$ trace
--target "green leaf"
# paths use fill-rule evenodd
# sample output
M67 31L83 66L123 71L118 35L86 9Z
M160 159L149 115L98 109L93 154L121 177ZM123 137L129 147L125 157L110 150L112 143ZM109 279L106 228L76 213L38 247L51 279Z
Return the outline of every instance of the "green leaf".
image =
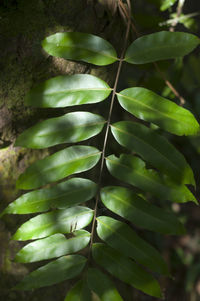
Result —
M26 170L18 179L16 184L17 188L24 189L32 189L40 187L44 185L64 178L70 175L78 173L89 170L96 165L100 158L101 154L99 150L93 147L87 146L72 146L57 152L52 155L40 160L34 163L29 167Z
M161 60L174 59L179 57L183 57L195 49L200 43L200 39L196 36L190 33L178 32L161 31L155 33L143 36L137 39L129 46L125 55L125 61L126 61L132 64L143 64L157 61Z
M198 203L196 199L186 186L182 185L177 185L173 183L166 177L161 178L157 172L153 170L145 168L145 162L139 158L130 155L122 154L119 159L113 155L106 158L106 164L108 169L113 176L125 182L137 187L146 192L148 192L163 200L169 200L175 202L183 203L188 201L192 201Z
M170 275L166 264L163 259L160 255L158 251L138 236L129 226L122 222L116 220L110 217L105 216L101 216L97 218L98 223L97 226L97 233L100 238L104 241L111 247L117 250L127 257L130 257L140 264L141 264L153 271L162 274L166 275Z
M195 187L195 182L192 170L186 161L181 153L177 151L173 145L169 143L167 139L162 136L158 135L155 131L141 124L132 122L125 121L121 121L116 123L111 126L112 133L118 143L119 143L130 150L138 154L146 161L150 163L159 170L166 174L173 179L173 181L183 184L193 184Z
M97 186L95 183L87 179L79 178L73 178L58 184L50 188L41 189L24 194L17 199L8 206L0 215L1 217L5 214L24 214L42 212L48 211L50 208L54 208L63 209L77 205L85 202L89 200L96 194Z
M66 59L82 61L100 66L107 65L111 64L117 60L117 55L115 50L111 44L107 41L95 35L77 32L68 32L64 33L57 33L52 35L48 37L43 40L42 45L45 51L49 54L53 56L60 57Z
M176 0L162 0L162 4L160 8L161 11L165 11L166 10L172 6L178 1Z
M90 233L84 230L78 230L73 233L73 237L68 239L67 240L63 234L55 234L49 237L38 240L30 243L23 248L16 254L15 261L18 262L25 263L39 261L53 258L58 257L69 254L78 252L79 251L87 246L90 240Z
M122 254L107 246L101 243L94 243L93 246L92 253L94 258L96 262L105 268L109 273L118 278L122 281L125 282L149 295L160 298L162 296L160 288L158 283L152 276L131 260L127 258L122 256Z
M55 77L48 80L39 84L29 91L25 98L25 104L29 106L36 107L63 107L79 105L86 104L97 103L102 101L108 97L112 90L104 81L92 75L86 74L77 74L73 75L67 75Z
M101 189L101 199L103 203L108 209L122 217L126 219L138 227L157 232L165 234L173 234L178 235L185 234L185 229L181 222L177 219L175 215L147 202L142 198L137 195L129 189L123 187L113 186L108 186Z
M87 278L88 284L90 289L97 294L101 301L123 301L123 300L116 289L113 283L109 278L108 276L103 273L99 270L95 268L90 268L88 271Z
M96 194L97 188L96 184L90 180L82 178L73 178L58 184L52 187L29 192L21 196L13 202L9 204L7 208L0 214L1 217L5 214L27 214L32 213L43 212L47 211L51 208L63 209L77 205L85 202L91 199Z
M186 109L179 106L171 101L168 100L145 88L135 87L126 89L117 94L118 99L121 106L126 110L138 118L147 121L151 122L157 125L165 130L177 135L195 135L199 130L199 125L197 121L191 112Z
M87 112L73 112L60 117L52 118L39 123L23 132L16 140L15 146L21 146L36 149L40 149L45 148L59 144L64 143L74 143L86 140L100 133L105 123L105 121L101 116Z
M79 280L75 285L68 293L64 301L92 301L91 293L87 285L87 282L84 280Z
M69 255L60 258L45 265L34 271L27 276L15 287L16 289L27 290L38 288L46 286L50 286L68 279L71 279L77 276L82 270L85 265L87 259L82 256L78 255Z
M59 210L55 210L51 212L42 214L32 218L28 221L23 224L17 231L11 239L18 240L25 240L36 239L46 237L52 235L56 233L70 233L83 228L87 226L92 220L93 216L93 212L90 208L78 206L76 207L72 207L67 209Z

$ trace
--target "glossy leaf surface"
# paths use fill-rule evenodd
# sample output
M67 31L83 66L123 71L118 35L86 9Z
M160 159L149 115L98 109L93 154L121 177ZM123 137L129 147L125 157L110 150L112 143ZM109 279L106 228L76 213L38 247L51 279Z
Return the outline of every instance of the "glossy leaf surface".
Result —
M71 279L77 276L82 270L86 262L86 258L82 256L78 255L69 255L60 258L45 265L31 273L22 280L15 288L17 289L28 290L52 285L63 281L69 279Z
M161 60L172 59L185 56L197 47L200 43L200 39L196 36L189 33L179 32L160 31L155 33L143 36L137 39L129 46L125 55L125 61L126 61L132 64L143 64L157 61Z
M93 147L87 146L81 146L72 146L57 152L52 155L45 158L34 163L29 167L26 170L18 179L16 184L17 188L24 189L32 189L40 187L44 185L52 182L57 181L70 175L82 172L90 169L96 165L99 160L101 155L100 151Z
M21 196L13 202L9 204L7 208L4 210L0 216L6 214L24 214L48 211L50 208L54 208L63 209L77 205L85 202L89 200L96 194L97 186L95 183L90 180L82 178L73 178L58 184L52 187L29 192Z
M73 237L68 239L67 240L63 234L55 234L49 237L38 240L30 243L23 248L16 254L15 261L18 262L25 263L38 261L45 260L70 254L75 253L79 251L87 246L90 240L90 233L84 230L79 230L74 232L73 233Z
M25 98L25 104L29 106L38 107L65 107L86 104L97 103L102 101L108 97L111 92L111 88L102 80L92 75L86 74L77 74L73 75L67 75L55 77L48 80L39 84L32 88Z
M142 198L135 194L134 192L127 188L116 186L108 186L101 189L101 199L103 203L108 209L122 217L126 219L140 228L142 228L153 231L158 232L165 234L177 234L175 235L185 234L185 229L181 222L177 219L175 215L147 202Z
M117 56L116 52L111 44L105 40L95 35L77 32L68 32L64 33L57 33L46 38L44 40L42 43L44 50L48 53L53 56L60 57L67 59L84 61L85 62L90 63L101 66L111 64L117 60Z
M122 154L119 159L113 155L107 157L106 162L107 167L111 174L115 177L125 182L137 187L146 192L148 192L163 200L169 200L175 202L182 202L193 201L197 203L197 201L193 195L186 186L182 185L176 185L172 183L166 178L161 178L157 172L150 169L146 169L145 164L140 158L129 155Z
M138 289L152 296L157 297L161 297L161 291L158 282L148 273L131 260L126 257L123 257L122 254L109 247L104 244L100 243L95 243L92 250L95 261L99 264L112 275L118 278L122 281L129 284Z
M112 125L111 129L114 136L118 143L132 151L138 154L146 161L150 163L154 167L166 174L170 177L176 182L183 184L191 184L195 185L195 182L192 170L180 152L178 152L174 146L168 142L168 140L162 136L158 135L154 130L147 127L139 123L130 122L126 121L122 121L116 123Z
M146 121L151 122L157 125L161 128L167 131L177 135L195 135L199 130L199 125L195 118L191 112L179 106L173 102L168 100L145 88L135 87L126 89L117 94L118 99L121 106L126 110L138 118Z
M143 265L153 271L165 275L170 275L166 264L163 259L160 255L158 251L142 239L126 224L122 222L116 220L110 217L105 216L101 216L97 218L98 223L97 226L97 232L98 236L110 246L120 252L124 255L133 259L137 262Z
M94 292L95 292L98 297L99 297L101 301L123 301L123 300L116 289L114 285L107 275L106 275L99 270L95 268L89 268L87 275L87 279L89 288Z
M93 210L86 207L76 206L78 207L72 207L67 209L59 210L55 210L51 212L42 214L35 217L24 223L17 231L12 238L16 240L27 240L41 238L46 237L52 235L56 233L70 233L83 228L88 225L91 221L93 216Z
M87 285L87 281L83 280L79 280L75 285L68 293L64 301L92 301L91 294L91 293Z
M105 121L101 116L87 112L73 112L60 117L52 118L39 123L25 131L17 138L15 145L36 149L40 149L45 148L59 144L66 143L74 143L86 140L100 133L105 123Z

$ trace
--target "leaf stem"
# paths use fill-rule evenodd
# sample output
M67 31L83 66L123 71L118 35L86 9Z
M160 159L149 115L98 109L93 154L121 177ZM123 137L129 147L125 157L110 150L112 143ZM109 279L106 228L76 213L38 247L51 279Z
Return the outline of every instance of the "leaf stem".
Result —
M91 238L89 250L88 261L89 263L91 256L91 251L93 243L94 237L96 218L97 216L98 204L100 200L100 193L102 177L104 166L106 149L107 145L108 137L110 126L113 108L118 83L121 70L123 61L124 61L124 56L127 46L131 23L131 9L129 1L128 3L129 3L128 7L129 11L129 15L127 27L123 46L122 52L120 57L118 66L116 76L112 93L112 96L108 115L106 129L105 133L103 146L102 151L101 162L99 175L98 182L98 189L95 202L94 213L93 222L92 220Z

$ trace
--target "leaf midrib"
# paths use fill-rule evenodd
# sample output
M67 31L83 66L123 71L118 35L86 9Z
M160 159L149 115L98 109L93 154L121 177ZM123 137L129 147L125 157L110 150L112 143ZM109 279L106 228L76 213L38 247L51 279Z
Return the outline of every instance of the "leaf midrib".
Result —
M151 107L145 103L137 100L136 98L130 97L126 95L118 93L115 93L119 96L123 98L125 98L129 100L137 103L142 107L142 106L147 108L151 111L153 111L157 114L159 115L159 114L164 116L168 118L167 119L175 120L177 123L177 119L176 118L169 115L168 114ZM189 119L191 118L187 119L187 123L194 124L192 123L194 122ZM181 120L178 119L178 122L183 124L184 126L185 124L185 122ZM173 101L172 104L174 104ZM181 115L180 112L179 115ZM134 115L133 112L132 114ZM168 101L167 99L166 101ZM188 117L187 115L186 117ZM142 119L141 117L140 119Z
M179 171L179 167L176 166L175 163L169 160L168 157L167 157L162 153L160 151L153 147L154 146L150 144L141 138L131 133L124 130L122 130L118 128L117 127L112 125L111 127L113 127L118 130L118 131L126 134L132 136L141 141L145 144L150 147L158 153L163 157L173 166L178 170L179 173L180 169Z
M85 91L87 92L91 90L92 91L112 91L112 89L110 88L78 88L80 89L76 88L78 89L67 89L62 91L58 91L46 93L44 93L44 96L49 96L57 94L61 94L79 92L85 92Z
M118 58L107 54L104 54L106 53L102 51L102 52L97 51L93 49L92 50L90 49L79 46L78 47L76 43L76 46L72 45L66 45L68 46L61 45L57 45L60 47L66 49L64 48L68 49L71 48L75 49L73 48L78 49L85 50L91 53L92 52L99 54L103 56L117 60L118 60ZM53 45L58 44L56 43L48 42L49 46L50 44Z
M88 215L86 214L90 214L94 211L92 209L88 210L81 212L80 213L68 216L66 217L68 218L59 218L59 227L61 223L60 222L60 221L64 222L62 221L66 221L67 224L68 221L66 220L71 219L72 219L72 223L73 222L73 218L78 216L78 217L85 214ZM38 230L40 231L46 228L50 228L48 227L52 225L55 223L51 222L49 223L43 224L40 228L34 229L33 228L33 232L34 230ZM20 230L21 233L22 231L22 229L18 229ZM60 232L57 232L54 234L58 233L62 233ZM67 233L71 233L69 232L64 232ZM24 223L24 227L26 226ZM29 222L28 220L27 224ZM45 236L48 237L48 236L49 235ZM35 236L31 237L34 238L34 237ZM43 237L42 235L41 239Z
M144 257L145 258L152 262L154 266L155 261L154 260L152 261L150 257L150 260L148 254L147 256L143 249L138 248L138 247L135 243L134 241L134 245L128 240L127 240L125 236L118 235L120 234L113 230L112 229L112 228L108 226L108 225L103 222L102 221L102 220L97 218L97 220L101 223L107 228L112 232L110 233L115 233L113 234L120 237L122 241L125 241L129 246L130 244L131 248L135 248L136 249L138 253L142 253ZM140 240L139 235L137 238L137 234L134 233L135 237ZM133 258L133 257L129 255L125 255L128 256L132 258ZM135 258L133 259L137 261ZM145 265L147 264L142 263ZM147 244L146 241L145 244Z

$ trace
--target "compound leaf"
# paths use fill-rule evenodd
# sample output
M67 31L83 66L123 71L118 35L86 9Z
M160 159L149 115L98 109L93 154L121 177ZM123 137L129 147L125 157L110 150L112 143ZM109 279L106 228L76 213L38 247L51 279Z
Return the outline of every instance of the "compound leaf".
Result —
M159 170L166 174L170 177L176 182L183 184L191 184L195 185L194 176L192 170L181 153L177 151L173 145L169 143L167 139L162 136L158 135L154 130L147 127L139 123L130 122L126 121L122 121L116 123L111 126L112 133L116 140L122 145L132 151L138 154L146 161L150 163Z
M144 191L151 193L157 197L163 200L170 200L174 202L182 202L193 201L197 204L197 200L185 185L177 185L173 183L166 177L161 178L156 171L145 168L145 162L139 158L130 155L122 154L119 159L113 155L106 158L106 164L108 169L113 176L121 180L139 188Z
M141 228L165 234L174 234L178 235L185 234L185 229L181 222L177 219L175 215L147 202L142 198L135 194L134 192L127 188L116 186L108 186L101 189L101 199L103 203L108 209L131 222L132 223Z
M122 222L116 220L110 217L105 216L101 216L97 218L98 223L97 226L97 233L100 238L104 241L111 247L117 250L127 257L130 257L139 263L143 265L153 271L165 275L170 275L166 264L163 259L160 255L158 251L142 239L126 224Z
M67 240L63 234L55 234L49 237L38 240L30 243L23 248L17 253L15 257L15 261L18 262L25 263L38 261L45 260L69 254L78 252L79 251L87 246L90 240L90 233L84 230L79 230L74 232L73 233L73 237L68 239Z
M16 140L15 146L21 146L29 148L38 149L46 148L52 146L59 144L66 143L74 143L86 140L100 133L105 123L105 121L101 116L87 112L73 112L60 117L52 118L39 123L23 132Z
M48 37L43 40L42 45L45 51L49 54L53 56L60 57L65 59L78 60L97 65L101 66L111 64L117 60L117 56L116 52L111 44L107 41L97 36L91 34L76 32L67 32L65 33L57 33L52 35Z
M72 207L67 209L59 210L55 210L51 212L45 213L32 218L28 221L23 224L17 231L11 239L18 240L28 240L41 238L49 236L58 233L70 233L83 228L87 226L91 221L93 217L93 212L90 208L78 206L76 207Z
M5 214L27 214L39 212L43 212L47 211L51 208L63 209L77 205L85 202L89 200L96 194L97 188L96 184L90 180L82 178L73 178L58 184L50 188L46 188L34 191L29 192L21 196L13 202L9 204L7 208L2 212L0 216L2 216Z
M126 61L132 64L143 64L157 61L161 60L174 59L179 57L183 57L195 49L200 43L200 39L196 36L190 33L178 32L161 31L155 33L143 36L137 39L129 46L125 55L125 61Z
M55 77L48 80L39 84L32 88L25 98L25 104L29 106L36 107L65 107L86 104L97 103L102 101L108 97L112 90L103 80L92 75L86 74L76 74L74 75L67 75Z
M199 125L197 121L191 112L186 109L179 106L173 102L168 100L145 88L135 87L126 89L117 94L118 99L121 106L126 110L138 118L155 124L167 131L180 136L183 135L195 135L199 130Z
M111 274L116 277L120 279L121 281L125 282L149 295L160 298L161 296L161 291L158 282L154 279L152 275L148 273L140 267L130 259L122 256L122 254L109 247L104 244L100 243L93 244L92 253L95 261Z
M34 271L27 276L15 287L16 289L27 290L48 286L61 282L68 279L71 279L77 276L82 270L85 265L86 261L86 258L82 256L78 255L69 255L60 258L45 265Z
M97 296L99 297L101 301L123 301L123 300L116 289L114 285L107 275L106 275L99 270L95 268L89 268L88 270L87 277L88 285L91 290L96 293Z
M52 155L38 161L34 163L29 167L26 170L18 179L16 184L17 188L24 189L32 189L40 187L44 185L61 179L73 174L79 173L90 169L96 165L100 158L101 154L99 150L93 147L89 146L82 146L78 145L76 146L72 146L57 152Z

